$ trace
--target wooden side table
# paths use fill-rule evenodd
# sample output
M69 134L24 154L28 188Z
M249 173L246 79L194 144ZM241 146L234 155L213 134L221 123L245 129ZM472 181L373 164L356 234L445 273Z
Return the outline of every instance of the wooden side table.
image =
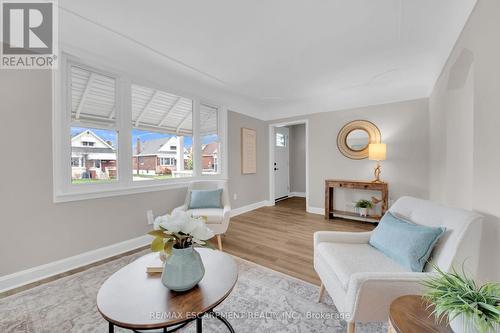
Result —
M381 218L388 209L388 184L384 182L378 183L363 181L337 180L325 180L325 219L329 219L334 217L338 217L369 222L379 222ZM381 196L380 198L376 198L381 204L381 215L370 215L366 217L361 217L357 214L350 212L334 208L334 188L352 189L370 191L379 191Z
M414 295L406 295L396 299L391 303L388 324L388 333L412 333L416 332L421 333L453 333L446 320L444 320L438 324L431 313L433 308L427 308L428 304L420 296Z

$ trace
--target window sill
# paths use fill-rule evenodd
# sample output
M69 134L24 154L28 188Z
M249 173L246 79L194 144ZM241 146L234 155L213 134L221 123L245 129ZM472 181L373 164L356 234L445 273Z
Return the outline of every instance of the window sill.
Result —
M54 197L53 199L54 203L59 203L94 199L119 196L144 193L176 189L187 188L192 181L207 180L206 175L205 177L184 179L173 182L157 182L149 184L142 184L144 183L136 184L134 183L126 187L116 184L116 186L105 188L102 185L98 186L91 184L82 184L77 186L81 186L78 190L70 192L54 192ZM228 180L220 176L218 177L210 177L210 180Z

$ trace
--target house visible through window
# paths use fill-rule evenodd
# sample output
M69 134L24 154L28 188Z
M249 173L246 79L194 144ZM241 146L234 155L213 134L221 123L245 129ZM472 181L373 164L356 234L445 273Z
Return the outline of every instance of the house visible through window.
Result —
M71 90L71 176L72 184L109 182L117 179L117 145L115 93L115 79L77 66L71 66L70 70Z
M133 156L133 181L150 180L160 180L174 178L193 177L192 141L193 135L192 117L193 113L193 100L166 92L132 84L132 122L133 130L132 134ZM139 157L145 163L138 163Z
M73 184L92 183L104 183L116 179L117 171L116 167L117 163L116 144L117 136L115 131L94 128L82 127L72 127L71 132L72 136L71 141L71 175ZM98 140L90 145L88 141L81 141L85 138L94 138Z
M219 111L217 107L202 103L200 106L200 127L202 159L202 175L210 175L219 174L221 171L219 163L219 157L221 153L221 144L219 132Z
M128 193L141 186L140 181L158 182L168 187L170 183L180 183L181 179L221 174L223 158L223 134L221 130L221 114L226 118L226 111L218 106L150 86L131 83L133 79L125 74L114 74L83 63L73 57L63 54L62 61L64 70L56 78L61 80L62 91L57 90L62 102L56 108L56 119L54 123L55 147L54 162L56 175L55 186L56 200L74 200L105 195ZM86 187L80 184L93 184ZM119 146L125 150L119 152Z

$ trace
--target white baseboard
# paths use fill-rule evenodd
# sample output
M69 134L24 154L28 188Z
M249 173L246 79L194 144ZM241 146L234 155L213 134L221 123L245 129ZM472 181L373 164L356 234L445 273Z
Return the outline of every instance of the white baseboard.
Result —
M290 192L289 197L300 197L304 198L306 197L306 193L304 192Z
M266 201L263 201L244 206L234 209L231 210L230 216L233 217L259 208L272 205L268 200L264 200Z
M62 273L118 255L141 247L150 244L152 236L145 235L140 237L132 239L94 250L53 262L10 274L8 275L0 276L0 293L56 275ZM230 212L232 217L266 206L271 206L275 204L267 200L259 202L234 209Z
M149 244L152 237L147 235L132 239L94 250L70 257L46 264L38 266L0 277L0 293L15 288L47 278L77 268L133 250Z
M314 207L310 207L312 206L308 207L307 212L309 213L323 215L325 214L325 212L324 208Z

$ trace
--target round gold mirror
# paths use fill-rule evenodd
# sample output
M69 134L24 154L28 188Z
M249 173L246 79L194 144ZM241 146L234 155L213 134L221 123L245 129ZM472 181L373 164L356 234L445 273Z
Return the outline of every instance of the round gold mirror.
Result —
M337 146L341 153L345 156L352 159L364 159L368 157L368 145L371 143L380 143L381 139L380 131L377 126L370 122L365 120L356 120L345 125L339 132L337 138Z
M369 143L369 134L366 130L360 129L355 129L348 133L346 137L346 144L349 149L356 151L361 151L367 147Z

